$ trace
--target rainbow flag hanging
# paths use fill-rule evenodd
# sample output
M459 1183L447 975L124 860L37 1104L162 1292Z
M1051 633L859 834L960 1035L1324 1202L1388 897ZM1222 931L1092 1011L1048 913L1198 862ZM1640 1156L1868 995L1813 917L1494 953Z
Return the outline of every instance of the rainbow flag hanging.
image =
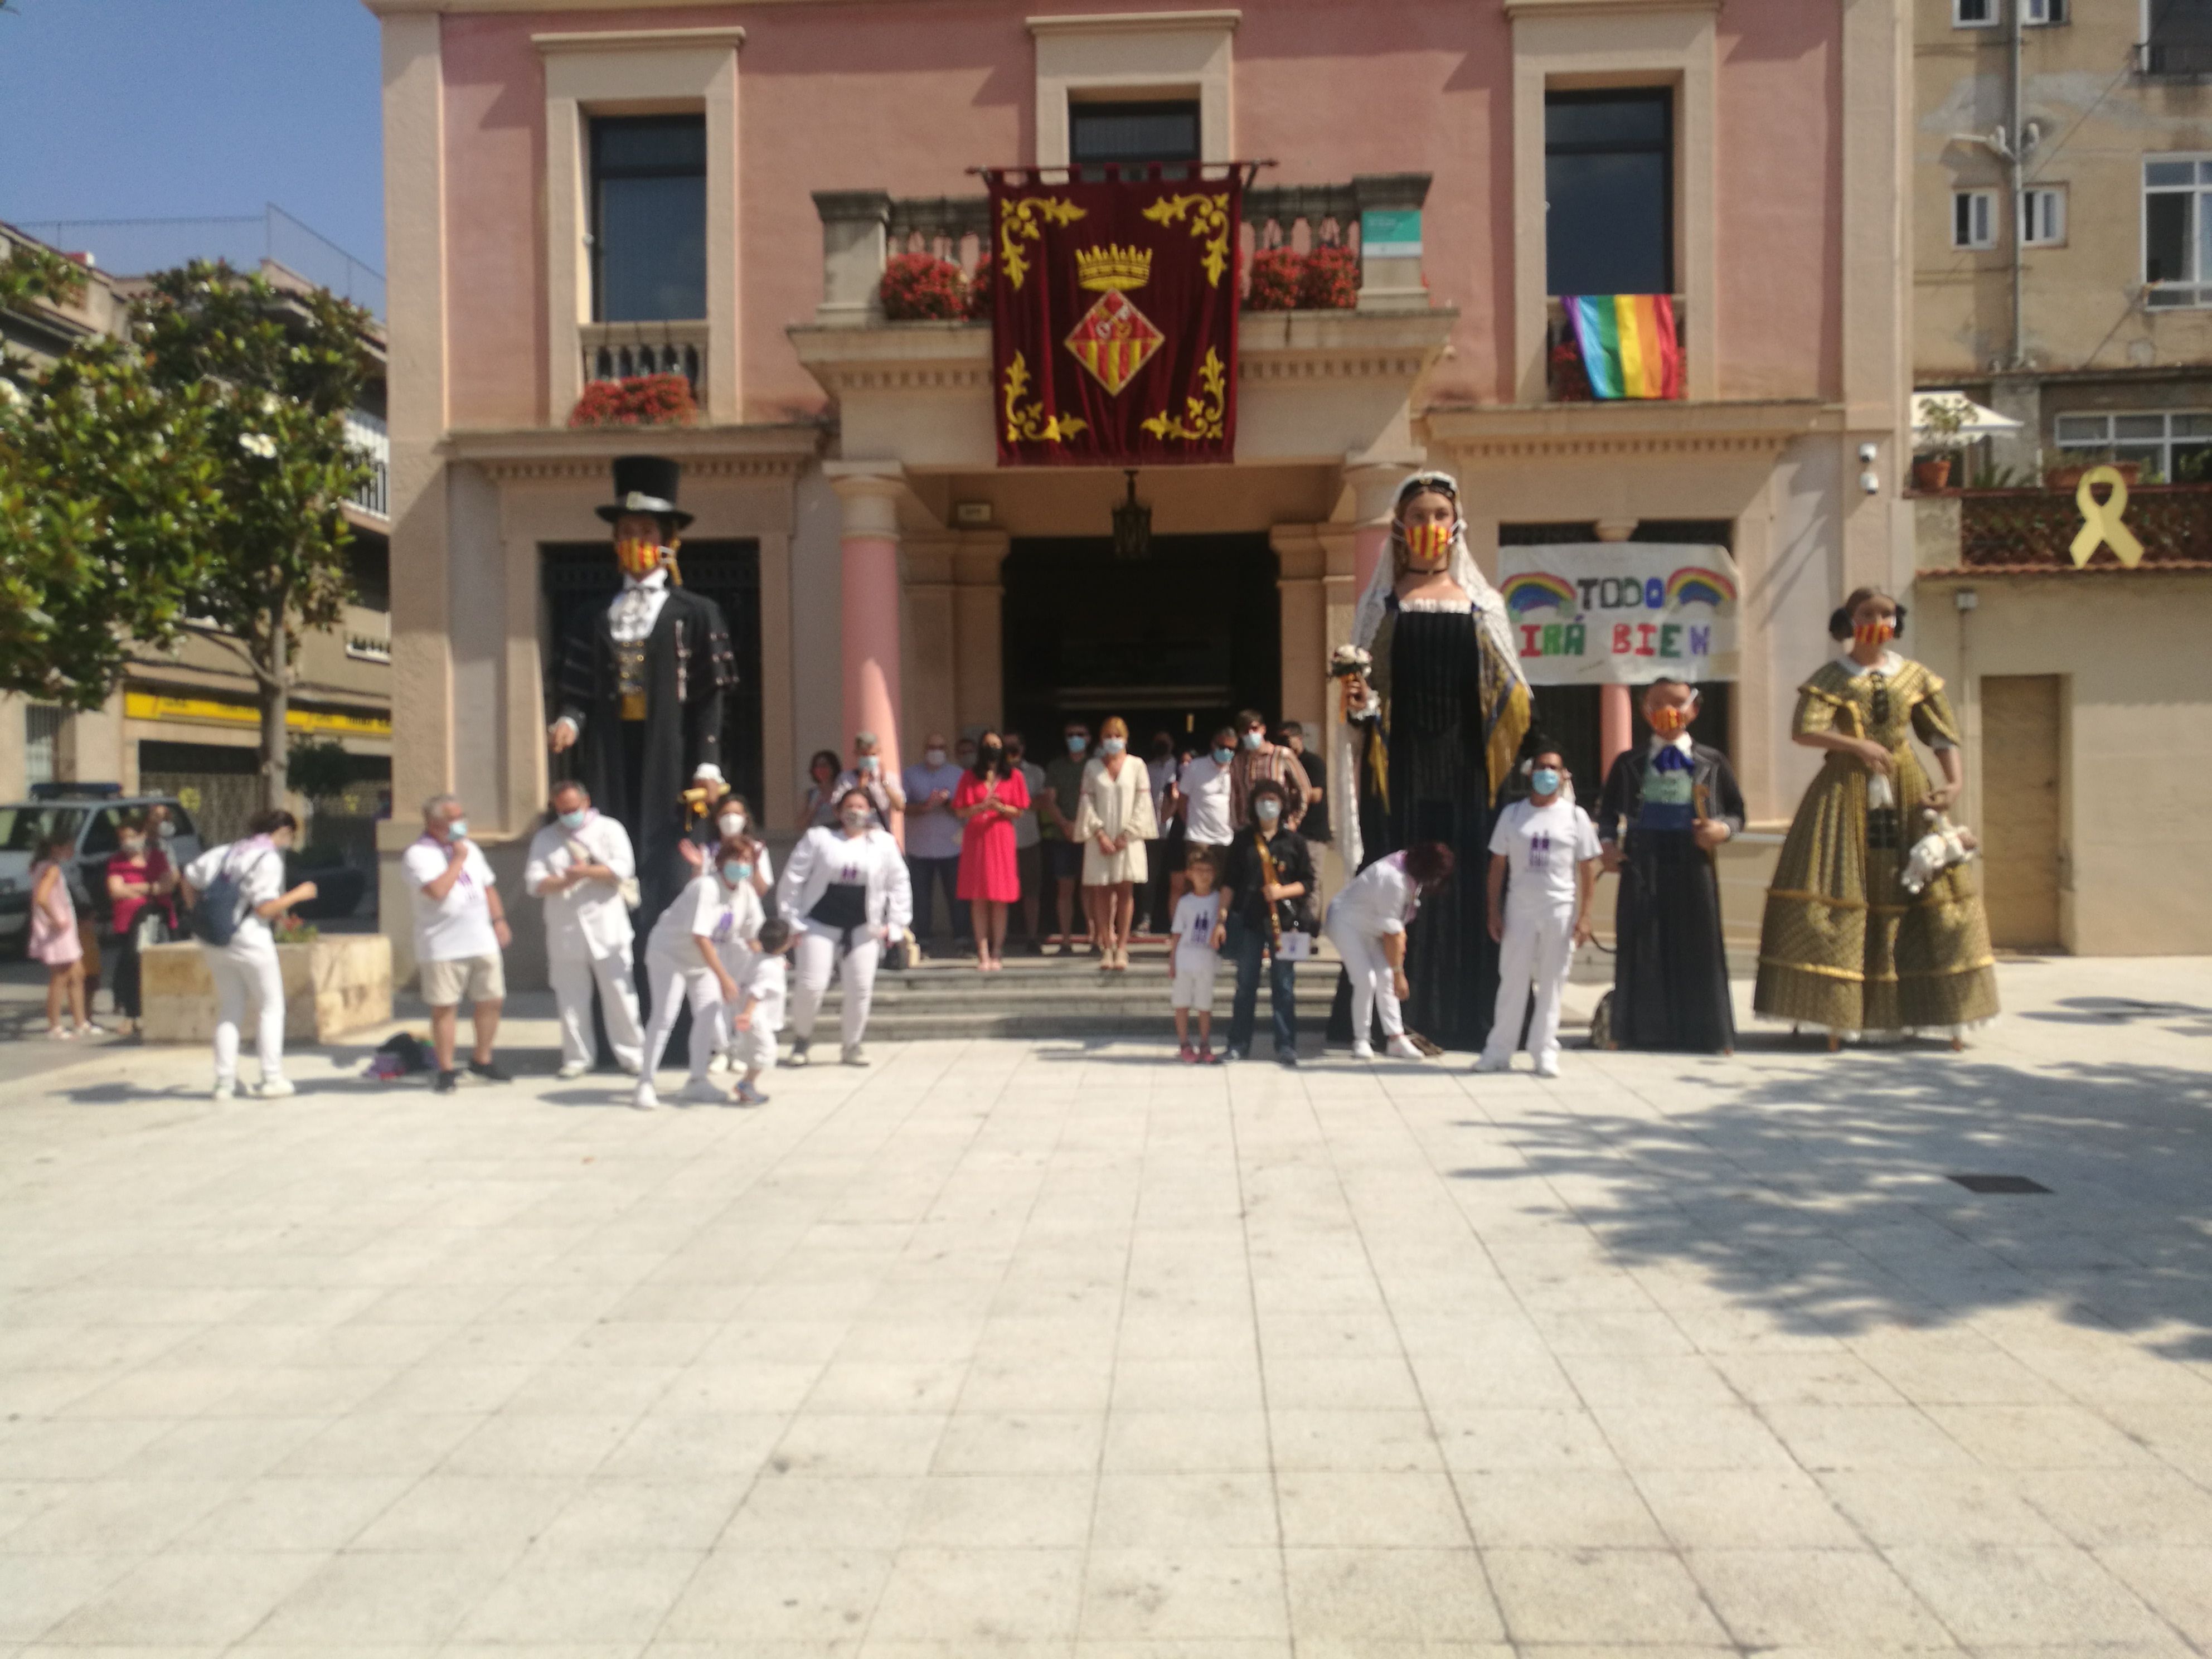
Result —
M1561 303L1574 327L1589 380L1596 398L1679 398L1682 396L1682 362L1670 296L1661 295L1620 295L1593 296L1563 296Z

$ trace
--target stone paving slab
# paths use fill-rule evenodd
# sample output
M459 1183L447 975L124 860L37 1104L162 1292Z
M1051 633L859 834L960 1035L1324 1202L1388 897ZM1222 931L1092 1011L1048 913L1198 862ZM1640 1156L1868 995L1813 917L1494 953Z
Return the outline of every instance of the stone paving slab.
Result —
M1933 1044L1826 1054L1755 1032L1734 1059L1570 1053L1558 1081L1419 1066L1188 1068L1139 1043L924 1042L875 1045L875 1066L779 1073L769 1107L629 1112L606 1082L538 1077L449 1097L358 1079L359 1049L297 1057L295 1100L214 1105L197 1053L107 1047L12 1084L0 1099L0 1658L351 1656L356 1659L1217 1659L1909 1654L2165 1656L2212 1650L2212 961L2008 963L2005 1018L1960 1055ZM2048 1194L1975 1194L1951 1174L2026 1175Z

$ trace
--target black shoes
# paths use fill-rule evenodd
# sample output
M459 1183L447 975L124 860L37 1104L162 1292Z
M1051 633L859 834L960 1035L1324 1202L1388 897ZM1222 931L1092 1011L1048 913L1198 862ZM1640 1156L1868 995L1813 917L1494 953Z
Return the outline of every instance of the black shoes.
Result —
M444 1094L454 1092L458 1090L459 1073L454 1070L441 1070L437 1074L432 1085L434 1093Z
M512 1081L511 1076L494 1061L481 1062L471 1060L467 1067L469 1074L478 1080L489 1083L503 1084Z

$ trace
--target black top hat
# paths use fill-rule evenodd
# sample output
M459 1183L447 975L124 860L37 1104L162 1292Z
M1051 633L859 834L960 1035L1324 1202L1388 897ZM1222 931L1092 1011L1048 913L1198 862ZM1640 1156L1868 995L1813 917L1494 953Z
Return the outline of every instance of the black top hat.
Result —
M692 522L692 516L676 508L682 469L679 461L664 457L635 455L617 458L613 464L616 502L597 508L598 515L611 525L627 514L650 514L657 516L669 527L679 532Z

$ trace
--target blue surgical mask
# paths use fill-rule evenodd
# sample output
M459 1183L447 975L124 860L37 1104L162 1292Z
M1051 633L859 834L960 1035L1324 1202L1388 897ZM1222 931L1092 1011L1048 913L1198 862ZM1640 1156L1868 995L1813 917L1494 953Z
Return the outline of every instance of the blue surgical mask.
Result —
M586 813L582 809L560 812L558 820L562 826L572 830L580 829L586 822Z
M1069 753L1079 756L1083 753L1088 746L1088 738L1079 734L1069 734L1066 740Z
M1218 765L1227 766L1233 758L1235 750L1227 746L1218 746L1212 750L1212 756Z
M456 842L466 838L468 831L467 821L465 817L453 819L447 826L447 838L449 842Z
M1561 776L1558 769L1548 767L1535 769L1530 776L1533 793L1540 796L1555 793L1560 787Z
M1109 756L1119 756L1125 752L1127 746L1125 740L1118 738L1108 738L1101 740L1100 747L1103 753Z
M1279 818L1282 810L1281 804L1271 798L1263 798L1254 804L1254 811L1256 817L1264 823L1272 823Z
M735 860L723 861L720 867L723 878L730 885L736 886L750 881L753 873L753 866L748 862Z
M1263 733L1258 732L1248 731L1241 734L1241 741L1244 748L1249 750L1256 750L1261 747L1263 741Z

